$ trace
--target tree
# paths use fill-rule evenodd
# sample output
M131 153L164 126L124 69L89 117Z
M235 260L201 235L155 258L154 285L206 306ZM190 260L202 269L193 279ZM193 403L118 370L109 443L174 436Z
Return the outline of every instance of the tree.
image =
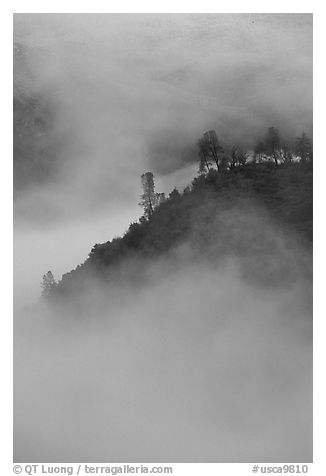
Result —
M223 149L220 144L215 130L210 130L207 132L205 132L203 137L206 144L206 147L208 151L210 156L214 161L218 170L219 170L220 166L220 155L223 151Z
M234 168L238 165L237 151L237 147L236 146L232 146L230 149L228 146L226 153L227 153L228 161L228 166L230 170Z
M176 200L180 198L181 196L179 192L176 187L171 191L173 192L170 192L169 197L170 200Z
M41 285L42 291L42 295L43 297L47 297L52 289L57 285L52 272L50 271L48 271L43 277Z
M153 213L155 205L155 186L153 173L147 172L141 175L141 181L143 190L143 194L141 196L141 202L138 204L144 208L144 216L149 219Z
M282 148L282 152L284 164L286 165L290 165L293 161L293 153L292 149L289 145L285 144L284 144Z
M201 173L210 172L213 162L215 162L217 170L219 170L221 166L222 153L224 153L223 149L219 143L215 130L210 130L205 132L202 138L200 138L198 142L199 154L200 161L199 162L199 172Z
M312 145L310 140L304 132L303 132L301 136L296 139L295 150L296 154L300 157L303 162L308 162L306 161L312 160Z
M233 146L228 152L228 166L231 170L237 166L246 164L248 157L247 151L241 147L239 146Z
M277 128L275 127L270 127L267 132L265 136L264 142L267 155L273 157L275 164L278 165L278 158L280 157L281 153L281 143L280 134Z
M207 168L207 172L209 172L212 164L210 160L210 153L207 142L204 138L200 138L198 141L199 154L198 154L200 159L199 166L199 172L201 173L205 173Z
M155 207L156 207L165 200L165 193L155 193L155 186L154 177L152 172L147 172L141 175L141 180L143 191L143 193L140 198L141 199L139 205L143 207L144 211L144 217L148 219L152 217Z
M238 164L242 166L246 165L246 164L248 160L248 153L246 149L239 147L238 146L237 152Z

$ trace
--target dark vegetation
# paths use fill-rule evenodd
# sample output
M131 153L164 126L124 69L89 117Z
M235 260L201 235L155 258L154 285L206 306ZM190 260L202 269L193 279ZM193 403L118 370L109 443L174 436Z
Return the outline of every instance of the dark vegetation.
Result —
M154 178L150 172L142 176L143 193L140 204L144 209L144 215L139 221L131 224L124 236L105 243L94 245L85 263L63 276L62 280L51 289L50 298L68 296L75 291L83 289L87 278L97 278L101 284L108 282L118 283L120 278L137 283L146 275L147 264L176 251L188 242L188 260L205 259L211 264L221 262L226 256L248 257L248 267L260 280L267 276L277 279L295 268L297 259L291 255L291 247L297 245L308 251L312 244L312 150L310 141L304 134L297 140L293 151L281 145L278 132L271 128L252 156L241 148L235 147L227 149L220 146L215 132L211 131L199 141L199 174L181 194L176 188L166 197L155 192ZM273 266L278 268L277 276L273 274ZM285 236L287 245L282 241Z

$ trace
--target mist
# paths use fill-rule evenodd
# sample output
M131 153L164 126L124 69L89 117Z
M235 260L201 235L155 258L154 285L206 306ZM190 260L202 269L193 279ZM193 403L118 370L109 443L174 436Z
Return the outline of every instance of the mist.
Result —
M312 120L312 14L203 14L161 15L79 14L16 14L15 19L15 39L25 59L16 61L16 82L21 88L46 94L62 134L68 136L63 142L61 179L69 182L87 184L88 196L96 194L99 202L106 195L116 196L115 180L119 177L120 199L131 189L131 196L138 184L131 185L131 179L150 165L154 172L169 172L197 161L196 154L189 153L204 129L211 127L217 130L221 140L239 142L249 146L272 124L277 125L285 136L302 133L302 128L311 133Z
M78 461L171 462L307 462L312 460L312 374L311 273L310 253L292 237L273 225L256 210L245 213L229 210L211 225L211 240L203 246L196 238L195 222L191 239L160 258L139 261L127 260L113 271L114 279L107 283L87 277L84 290L70 297L68 303L41 304L15 316L15 461L64 462ZM229 253L217 258L221 241L232 236L245 243L248 253ZM224 237L217 238L216 229L222 221L224 225ZM254 238L258 239L266 259L261 259ZM265 230L259 237L257 229ZM242 232L245 221L249 226Z
M301 289L272 292L245 285L232 267L219 272L186 268L181 275L169 277L162 283L131 294L129 289L120 288L113 302L102 295L102 301L92 301L93 312L85 316L83 322L65 322L62 316L43 311L17 317L19 330L16 337L15 394L15 445L14 458L16 462L124 461L129 462L253 462L307 462L312 460L311 327Z

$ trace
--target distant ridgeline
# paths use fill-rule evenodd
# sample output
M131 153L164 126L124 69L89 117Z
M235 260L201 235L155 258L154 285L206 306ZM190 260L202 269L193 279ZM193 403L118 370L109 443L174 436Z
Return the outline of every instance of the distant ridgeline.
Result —
M246 273L261 280L282 280L298 270L298 256L291 254L295 248L311 251L312 243L312 184L313 180L312 165L312 144L304 133L292 148L281 143L277 128L270 128L263 141L259 142L251 155L241 147L221 147L215 131L208 131L199 141L199 174L181 194L176 188L166 197L155 192L154 177L150 171L142 175L142 192L140 204L144 210L144 216L136 223L132 223L124 236L93 247L86 261L74 270L64 275L59 283L54 283L47 297L56 300L56 296L67 297L82 289L89 277L96 278L102 283L111 282L118 283L120 279L139 281L145 276L148 263L170 256L184 257L188 262L205 261L213 266L228 257L241 258Z
M64 139L64 133L57 128L56 108L52 97L44 91L36 92L34 85L37 79L31 66L30 57L32 53L30 49L16 42L14 46L13 71L14 75L13 114L13 157L14 187L15 195L21 190L37 184L47 183L51 179L56 176L59 165Z

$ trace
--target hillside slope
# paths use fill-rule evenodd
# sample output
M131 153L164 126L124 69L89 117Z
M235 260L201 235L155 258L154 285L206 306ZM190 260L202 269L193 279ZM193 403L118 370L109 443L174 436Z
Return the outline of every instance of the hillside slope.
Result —
M278 281L286 276L291 277L291 273L302 273L302 266L307 269L307 259L303 264L299 262L297 248L300 247L299 258L312 248L312 166L299 163L277 166L271 163L250 164L230 170L222 174L215 171L195 178L190 186L181 194L176 190L170 193L168 199L157 207L149 220L142 219L137 223L132 223L124 236L93 247L86 261L74 270L66 274L50 294L51 297L68 296L74 292L84 290L89 277L96 278L100 284L121 279L135 281L145 279L148 263L172 254L174 263L181 260L205 260L212 265L218 264L228 257L236 257L245 260L245 273L259 279ZM128 269L123 265L128 262Z

